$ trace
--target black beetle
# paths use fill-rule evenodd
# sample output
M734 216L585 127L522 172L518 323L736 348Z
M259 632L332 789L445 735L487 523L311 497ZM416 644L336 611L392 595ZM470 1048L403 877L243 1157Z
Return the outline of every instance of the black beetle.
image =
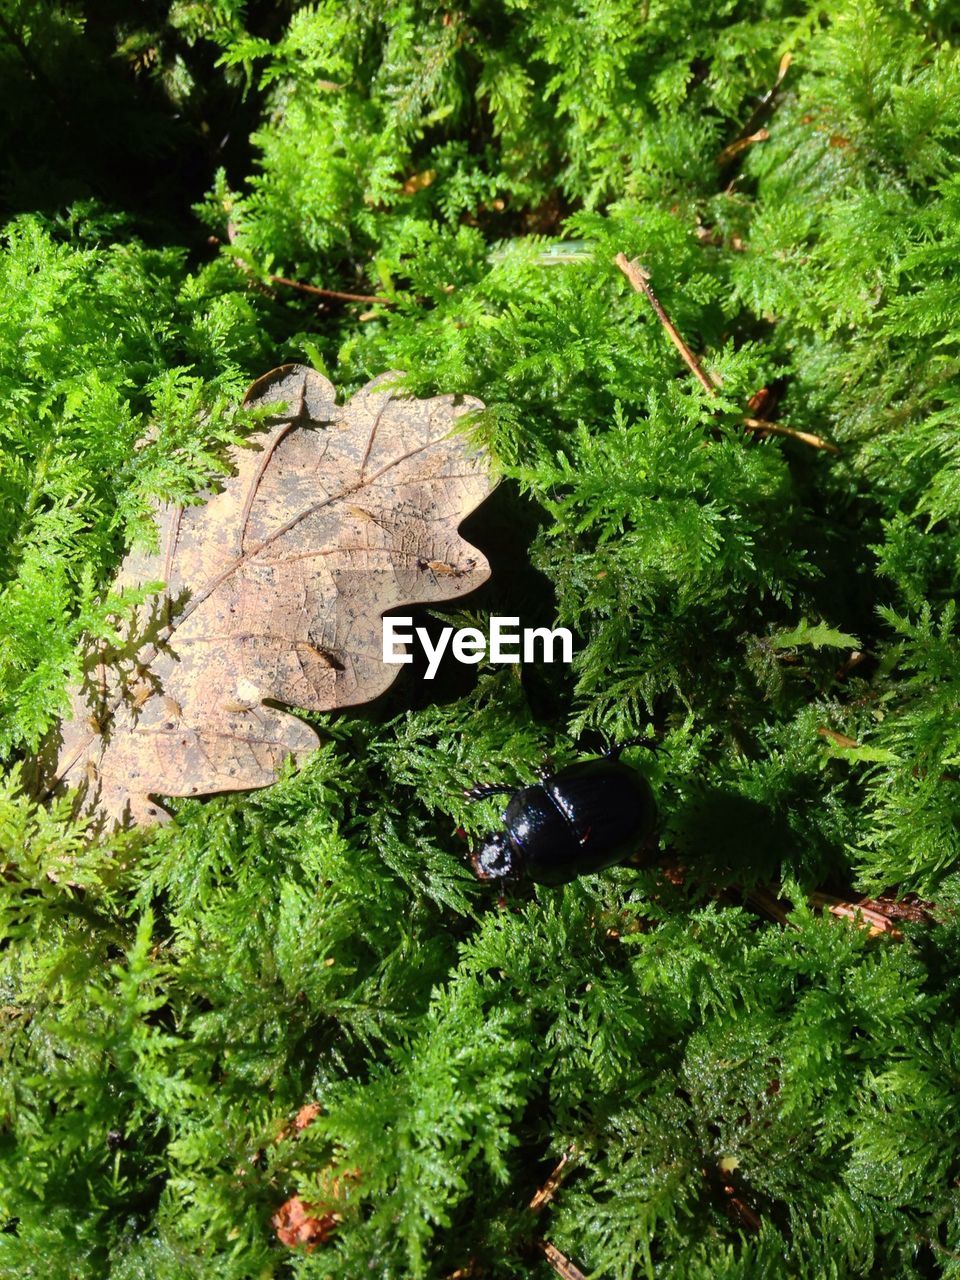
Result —
M479 879L504 879L524 875L535 882L551 886L564 884L583 874L597 872L638 854L651 836L656 818L656 805L650 785L639 771L619 760L619 753L632 743L622 744L603 757L581 761L552 774L543 774L538 784L519 789L498 785L479 785L464 793L473 800L500 793L512 795L503 815L504 830L493 834L470 859Z

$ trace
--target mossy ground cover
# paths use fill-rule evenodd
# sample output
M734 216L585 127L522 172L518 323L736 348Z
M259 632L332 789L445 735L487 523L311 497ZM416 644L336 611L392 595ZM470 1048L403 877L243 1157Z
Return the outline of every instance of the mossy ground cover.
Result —
M960 664L955 607L960 560L960 12L951 0L756 0L409 3L48 3L0 1L0 742L5 768L0 803L0 1273L14 1277L548 1277L542 1239L597 1277L960 1276L960 824ZM28 788L29 762L57 723L87 642L117 625L109 583L128 546L150 538L152 501L193 498L222 473L226 448L255 426L236 407L249 380L287 359L315 364L347 395L375 373L399 367L415 393L468 392L488 406L476 427L505 482L468 531L494 562L494 579L444 624L506 615L574 630L573 666L446 667L431 685L406 675L372 708L313 720L324 742L307 766L260 793L177 802L168 828L91 840L66 799L39 805ZM493 891L470 876L456 827L478 836L498 814L461 796L468 781L526 782L546 755L558 763L647 731L660 745L631 753L660 796L662 869L618 869L556 889ZM880 936L808 905L816 889L849 901L883 893L933 905ZM312 1253L279 1242L270 1218L294 1194L343 1218ZM719 390L692 378L648 303L613 265L618 252L643 262L662 305ZM534 1217L529 1197L572 1143L577 1152L559 1193ZM837 447L744 426L765 387L777 422ZM790 908L772 921L751 904L773 885ZM385 301L352 302L309 293L280 279Z

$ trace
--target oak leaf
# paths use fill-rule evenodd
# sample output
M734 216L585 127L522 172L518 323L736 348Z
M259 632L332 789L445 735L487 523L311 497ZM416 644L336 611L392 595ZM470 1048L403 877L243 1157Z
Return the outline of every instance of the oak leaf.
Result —
M453 429L463 414L483 406L476 399L444 395L421 401L394 393L396 373L373 379L340 408L331 382L305 366L284 366L265 375L247 393L249 406L278 406L266 429L231 454L232 476L201 505L159 510L159 552L128 555L117 578L120 589L162 581L164 590L135 612L123 650L92 655L84 687L73 695L72 717L64 724L54 782L84 788L86 806L108 820L150 824L168 816L153 797L192 795L267 786L289 756L300 760L319 743L313 729L281 706L323 711L364 703L386 690L402 668L382 662L382 614L399 606L455 599L489 578L487 559L458 535L458 525L494 488L486 459Z

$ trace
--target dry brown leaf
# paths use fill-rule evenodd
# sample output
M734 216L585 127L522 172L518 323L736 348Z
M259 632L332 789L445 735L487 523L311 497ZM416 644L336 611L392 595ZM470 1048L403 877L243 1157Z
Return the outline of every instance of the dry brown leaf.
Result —
M331 382L304 366L284 366L256 381L247 396L248 405L286 405L262 434L231 455L235 474L202 505L159 512L159 553L129 555L116 584L125 588L162 580L166 590L138 612L123 654L95 654L64 731L54 781L84 788L86 806L113 820L148 824L166 818L154 795L186 796L268 785L287 758L301 759L319 743L311 727L269 701L320 712L367 702L387 689L402 668L382 662L382 614L399 606L454 599L486 581L490 567L481 553L458 535L458 525L494 488L486 460L453 430L460 416L483 405L475 399L445 395L422 401L396 395L390 388L398 374L376 377L340 408ZM448 567L443 575L429 571L438 562Z
M318 1245L326 1242L344 1219L339 1211L349 1200L353 1188L360 1180L360 1169L348 1169L335 1176L329 1166L319 1172L319 1197L308 1202L295 1194L282 1204L272 1217L271 1222L280 1241L292 1248L303 1247L310 1253Z
M291 1248L302 1248L309 1254L319 1245L326 1243L342 1219L336 1212L324 1212L295 1195L288 1199L271 1218L271 1222L281 1243Z
M312 1102L301 1106L290 1127L283 1125L277 1134L275 1141L279 1143L291 1137L298 1137L301 1132L312 1124L322 1112L322 1105L318 1102Z

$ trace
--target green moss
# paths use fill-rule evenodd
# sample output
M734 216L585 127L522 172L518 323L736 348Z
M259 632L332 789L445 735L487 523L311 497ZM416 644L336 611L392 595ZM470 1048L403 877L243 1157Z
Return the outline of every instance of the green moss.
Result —
M0 99L11 126L1 167L0 326L0 930L0 1275L83 1278L414 1277L550 1275L536 1242L548 1237L587 1273L611 1277L960 1276L957 1002L960 989L960 674L955 606L960 558L957 16L951 3L611 2L324 4L150 3L135 30L122 6L0 5ZM323 364L345 395L374 373L401 367L414 391L478 394L488 407L476 426L507 482L470 527L496 571L463 620L499 613L574 629L574 666L446 672L430 687L405 675L375 707L315 720L324 744L304 768L261 793L179 802L166 829L91 840L66 803L39 806L20 785L79 668L83 639L116 626L109 582L129 544L149 538L152 500L194 500L253 422L236 408L247 380L290 357ZM661 843L685 878L619 868L561 889L511 892L505 909L468 873L456 827L479 836L498 811L463 800L468 780L527 781L546 753L559 762L654 726L660 749L633 755L661 798ZM936 898L936 924L904 923L902 942L809 909L816 888L852 899L884 889ZM310 1255L279 1244L269 1218L290 1195L322 1199L339 1176L343 1222ZM691 377L652 311L612 264L618 251L640 258L673 321L720 387L712 397ZM778 392L777 422L837 444L839 454L743 428L748 400L765 385ZM524 1206L569 1143L580 1161L538 1220ZM739 892L779 884L793 905L786 926L757 915ZM393 303L319 303L277 275ZM123 158L138 142L161 209ZM756 111L789 50L791 66L763 118ZM309 1101L323 1110L298 1136L291 1119ZM722 149L761 126L769 132L732 158Z

